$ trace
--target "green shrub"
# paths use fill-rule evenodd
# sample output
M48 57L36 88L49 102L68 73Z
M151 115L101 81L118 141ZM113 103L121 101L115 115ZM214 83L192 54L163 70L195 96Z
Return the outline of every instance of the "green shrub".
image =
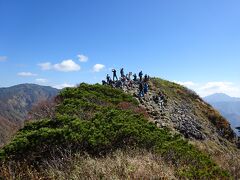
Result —
M21 130L18 133L11 143L4 147L0 152L0 157L7 161L10 160L20 161L25 160L29 163L35 165L48 158L55 148L66 148L70 146L72 152L86 152L93 156L100 156L105 155L118 149L122 149L130 147L135 147L145 149L163 156L166 162L170 162L178 170L176 175L180 178L195 178L199 179L224 178L229 177L229 174L221 169L214 163L210 159L207 155L203 154L178 135L172 135L167 129L159 129L152 123L146 120L142 114L137 114L133 108L130 110L122 110L118 105L122 102L127 102L137 107L137 103L132 97L125 94L122 91L105 86L81 84L79 88L68 88L61 92L59 96L60 102L57 107L56 119L53 121L47 119L40 121L28 124ZM87 109L91 109L91 116L84 118L84 116L79 116L79 112L87 112Z

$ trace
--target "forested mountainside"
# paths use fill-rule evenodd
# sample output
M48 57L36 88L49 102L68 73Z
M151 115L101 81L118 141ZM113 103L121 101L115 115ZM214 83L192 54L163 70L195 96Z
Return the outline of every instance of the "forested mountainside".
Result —
M59 90L56 89L51 87L43 86L32 84L20 84L22 85L18 85L7 88L0 88L0 130L1 128L0 135L0 147L6 142L7 142L11 135L15 133L17 129L19 129L27 118L28 113L32 106L41 101L49 100L55 97L59 91Z

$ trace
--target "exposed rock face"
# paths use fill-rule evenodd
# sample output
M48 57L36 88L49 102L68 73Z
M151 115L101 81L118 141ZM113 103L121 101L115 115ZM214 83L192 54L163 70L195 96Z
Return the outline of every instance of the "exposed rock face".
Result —
M153 79L149 82L150 88L149 93L144 97L138 98L139 90L139 83L135 82L132 87L128 87L124 86L123 89L126 92L136 97L139 102L141 107L146 109L146 110L150 116L150 121L154 122L158 127L163 127L171 129L173 132L182 134L185 138L202 141L203 140L213 140L220 145L226 140L235 144L237 140L236 136L230 126L227 120L225 119L215 110L208 104L203 101L200 97L190 90L182 86L166 81L159 79ZM164 95L166 100L162 106L154 101L154 97L159 93L160 90Z
M178 130L181 133L187 138L191 138L190 137L201 140L206 139L206 135L201 131L204 129L201 124L196 117L193 116L195 115L188 115L192 113L190 112L188 112L190 108L191 107L184 107L184 104L183 107L179 107L179 110L175 109L175 112L171 112L171 120L174 124L174 128Z
M154 78L149 82L150 88L149 93L143 98L138 97L139 92L138 89L139 85L135 82L131 88L124 87L123 90L128 93L136 97L136 99L140 102L140 106L146 110L150 116L149 120L155 123L158 127L162 128L162 127L170 129L173 133L182 134L185 138L189 139L189 142L211 155L216 162L230 171L237 177L240 175L233 167L236 167L240 169L240 151L237 147L239 148L239 141L231 128L230 123L217 111L201 99L200 97L190 90L180 85L160 79ZM154 101L153 97L158 94L159 90L164 94L167 101L165 102L163 107Z
M141 105L141 107L145 108L149 114L151 118L151 122L152 120L157 126L161 127L165 127L170 129L174 131L180 132L182 134L187 138L192 138L200 140L203 140L207 138L207 134L204 133L204 128L199 119L193 112L193 108L190 104L183 102L179 102L168 97L165 94L165 98L168 100L164 103L164 106L162 106L158 103L155 102L153 97L157 95L159 90L161 89L157 89L151 88L150 91L145 97L141 98L138 97L138 83L134 83L136 84L133 84L132 88L128 88L124 87L123 90L133 95L137 98Z

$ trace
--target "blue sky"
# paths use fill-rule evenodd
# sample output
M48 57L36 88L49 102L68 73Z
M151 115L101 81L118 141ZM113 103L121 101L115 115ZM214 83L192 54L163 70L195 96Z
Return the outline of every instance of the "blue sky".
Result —
M102 80L112 67L118 68L125 67L127 71L137 72L141 70L148 74L180 83L195 90L202 96L217 92L221 92L240 97L240 10L240 1L236 0L153 0L149 1L143 0L124 0L118 1L106 0L0 0L0 88L22 83L35 83L57 87L62 87L68 85L74 85L81 82L96 83Z

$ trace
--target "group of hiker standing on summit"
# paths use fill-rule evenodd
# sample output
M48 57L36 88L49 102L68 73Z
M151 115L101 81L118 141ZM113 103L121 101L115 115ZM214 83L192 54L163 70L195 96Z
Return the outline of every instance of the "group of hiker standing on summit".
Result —
M136 85L138 85L138 97L140 98L145 97L146 94L148 94L149 88L149 82L150 78L149 75L145 74L143 77L143 73L141 70L138 74L138 77L136 73L129 72L129 73L125 75L124 70L122 67L120 70L120 78L118 78L116 69L112 69L112 79L109 74L107 74L106 81L104 80L102 81L103 85L109 85L116 88L124 88L124 87L128 88L132 88L134 83ZM161 91L158 92L160 93L158 93L152 97L154 102L158 104L163 108L164 106L164 102L166 102L166 99Z
M109 85L115 88L120 88L124 89L125 87L128 89L132 88L134 84L135 85L138 85L138 97L141 98L148 94L149 88L149 84L150 76L146 74L144 75L142 71L141 70L138 74L138 77L136 73L128 72L130 73L126 74L124 72L124 68L121 68L120 71L120 78L118 78L116 69L112 69L112 79L108 73L106 77L106 81L104 80L102 81L103 85ZM160 92L152 96L153 101L157 104L158 104L162 107L164 107L164 102L166 103L167 100L161 91L158 91Z
M124 86L128 88L131 88L134 83L136 84L137 82L139 85L139 92L138 96L140 97L144 97L148 92L149 88L149 84L148 83L150 79L150 78L146 73L145 77L142 71L140 71L138 75L135 73L130 72L127 74L124 73L124 68L121 68L120 71L120 78L118 78L116 69L112 69L113 77L112 75L112 79L108 73L106 79L106 80L102 81L104 86L105 85L107 84L117 88L123 88Z

